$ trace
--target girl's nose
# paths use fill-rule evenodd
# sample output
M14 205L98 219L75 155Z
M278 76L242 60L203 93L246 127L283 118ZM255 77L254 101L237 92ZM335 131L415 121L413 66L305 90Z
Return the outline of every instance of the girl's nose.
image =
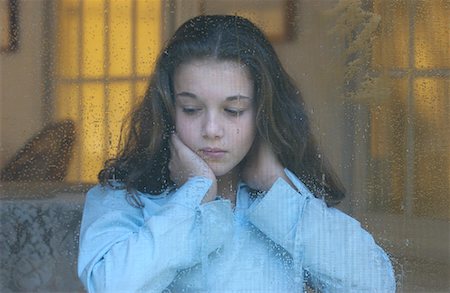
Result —
M224 132L223 126L218 115L212 113L208 113L205 117L204 122L202 128L202 135L204 138L208 138L213 139L220 138L223 136Z

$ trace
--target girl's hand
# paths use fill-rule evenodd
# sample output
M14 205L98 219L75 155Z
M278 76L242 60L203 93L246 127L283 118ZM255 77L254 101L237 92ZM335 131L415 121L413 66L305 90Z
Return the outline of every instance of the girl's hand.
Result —
M212 200L216 197L217 191L217 180L213 172L204 160L182 142L176 134L172 134L170 142L170 146L171 158L168 166L171 180L178 186L182 185L190 178L197 176L205 177L212 180L213 183L202 202L207 202Z
M282 178L292 186L292 184L285 174L284 168L271 148L268 143L264 142L260 139L256 138L254 143L248 154L245 162L241 170L241 177L251 188L263 191L268 191L276 180L280 177Z

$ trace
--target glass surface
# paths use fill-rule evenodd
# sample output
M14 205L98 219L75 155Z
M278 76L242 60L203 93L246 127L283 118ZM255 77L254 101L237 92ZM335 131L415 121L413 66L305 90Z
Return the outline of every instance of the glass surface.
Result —
M105 39L104 32L105 30L104 23L105 14L103 13L104 9L104 1L100 0L94 0L92 1L83 1L81 5L81 9L78 15L80 28L72 27L69 30L76 30L78 29L81 36L81 42L77 45L81 47L81 56L78 56L81 67L80 73L82 77L101 77L104 73L104 63L105 49L104 45Z
M450 170L450 155L449 148L450 128L443 125L450 125L450 119L449 80L438 78L421 78L416 80L414 85L415 99L415 118L414 123L415 143L414 147L416 152L414 164L415 179L414 186L414 213L420 216L424 216L433 218L450 219L449 211L450 203L450 182L449 178Z
M109 53L109 72L110 76L129 76L132 71L132 62L133 34L132 36L133 31L132 26L135 22L131 19L132 13L131 1L117 1L115 2L111 2L109 12L108 26L102 28L107 30L109 41L108 49Z
M370 195L370 208L377 211L390 212L398 214L404 212L404 204L406 188L407 166L406 162L407 158L405 152L407 148L407 80L404 79L392 80L392 91L390 97L376 106L371 107L370 111L370 149L369 182L367 185L367 190Z
M82 90L83 99L82 100L81 121L80 130L84 135L79 136L81 148L80 149L80 173L81 177L79 180L83 182L92 182L97 176L98 170L100 170L103 164L101 160L103 157L105 147L104 142L106 133L104 125L107 121L104 117L105 106L104 95L104 89L103 85L95 83L88 83L83 85Z
M380 36L374 40L374 52L373 57L374 65L383 68L407 68L409 61L410 31L408 9L410 1L406 0L390 1L378 0L373 2L373 12L380 16L381 27L379 33Z
M57 48L57 61L56 67L62 77L71 78L75 78L79 73L79 60L74 56L79 56L80 52L80 47L78 44L80 43L79 24L79 19L77 11L80 9L80 1L74 0L70 1L62 1L58 2L58 7L56 35L60 41L56 44Z
M156 0L144 1L68 1L64 0L57 3L56 9L60 25L55 36L56 48L54 54L58 56L54 74L55 79L54 86L56 90L55 115L57 119L67 116L70 110L70 117L81 131L78 135L74 148L74 160L70 163L67 178L71 182L94 183L97 179L97 174L107 158L111 157L117 148L118 136L120 132L120 120L130 109L130 103L134 103L144 94L144 90L140 90L140 96L134 90L134 85L148 80L155 59L161 45L161 2ZM117 83L131 89L127 95L117 94ZM92 103L104 106L87 111L82 109L91 109ZM94 139L95 134L105 134L100 138ZM73 91L74 87L80 89L75 96ZM105 123L90 123L94 121L102 121ZM101 96L96 94L102 92Z
M120 137L121 125L125 118L127 114L131 109L132 98L131 93L132 84L121 82L117 82L115 83L111 83L108 87L109 92L108 97L106 110L107 118L107 122L108 128L107 139L108 157L112 157L116 155Z
M416 1L415 10L415 32L414 36L415 52L415 66L419 69L450 69L450 39L449 28L450 2L447 0L434 0L432 4L425 0Z
M98 182L97 176L105 161L116 154L123 120L144 95L157 57L168 38L183 21L200 13L239 13L261 22L287 71L302 91L315 134L324 153L345 185L348 197L338 207L357 219L361 224L388 253L394 265L398 292L450 292L450 286L450 75L450 0L267 0L231 1L197 0L188 1L168 0L35 0L20 2L20 22L19 51L0 53L0 143L0 165L2 180L0 184L0 252L1 257L0 292L84 292L76 276L76 258L78 251L78 233L86 190Z
M137 38L135 40L136 44L134 48L136 56L135 60L136 74L140 76L147 76L151 73L154 63L154 61L159 53L163 23L163 17L161 14L162 5L160 1L148 0L136 1L136 13L137 15L135 19L136 31Z

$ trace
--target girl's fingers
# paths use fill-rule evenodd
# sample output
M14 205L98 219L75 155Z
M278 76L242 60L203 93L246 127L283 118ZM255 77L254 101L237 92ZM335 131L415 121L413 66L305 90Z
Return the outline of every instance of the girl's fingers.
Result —
M174 134L172 134L170 140L170 150L172 154L175 154L177 146L177 142L175 141L176 139Z
M180 153L182 153L186 152L187 146L184 145L184 144L176 134L174 132L171 137L171 142L173 151L178 155L180 155Z
M178 134L174 133L171 136L171 140L173 144L177 147L179 147L183 144L180 139L177 135Z
M186 181L190 177L197 176L214 177L213 173L210 169L206 162L197 154L186 145L183 142L176 134L172 134L170 140L171 156L170 165L171 177L176 177L178 182L181 184Z

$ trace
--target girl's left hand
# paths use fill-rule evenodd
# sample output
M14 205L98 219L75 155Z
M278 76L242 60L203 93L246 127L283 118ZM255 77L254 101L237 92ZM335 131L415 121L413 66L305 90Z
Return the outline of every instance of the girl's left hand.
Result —
M175 133L171 135L170 148L171 156L169 164L170 178L177 186L181 186L190 178L197 176L205 177L211 180L212 184L202 201L203 202L213 201L217 194L217 181L213 172L206 162L186 145L181 140Z
M241 169L241 177L251 188L263 191L268 191L276 180L280 177L290 184L292 185L290 181L285 174L283 166L269 145L269 144L260 139L256 138L254 143L248 154L245 162Z

